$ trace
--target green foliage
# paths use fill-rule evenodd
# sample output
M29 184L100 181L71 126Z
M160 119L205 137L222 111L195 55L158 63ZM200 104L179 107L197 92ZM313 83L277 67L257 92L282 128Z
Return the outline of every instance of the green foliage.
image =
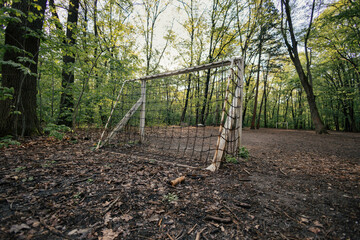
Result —
M80 199L81 198L81 194L83 193L79 192L73 195L74 200L75 199Z
M166 201L171 202L176 201L178 200L178 196L174 193L169 193L163 196L163 200Z
M0 101L2 100L11 99L13 98L14 90L14 88L12 88L4 87L0 86Z
M228 163L238 164L238 159L234 156L227 154L225 157L225 161Z
M44 129L45 132L49 133L49 137L50 136L54 137L59 140L63 140L64 137L67 131L68 132L72 130L68 127L64 125L58 125L50 123Z
M16 168L15 167L15 172L20 172L26 169L26 167L24 166L20 166Z
M243 147L239 148L239 154L238 152L239 157L243 158L244 159L248 159L250 155L248 149L246 147L242 146Z
M30 182L34 180L34 177L32 176L30 176L27 178L22 179L22 183L23 181L24 183L28 181Z
M47 168L51 166L53 164L57 162L53 160L54 161L46 161L46 163L42 164L42 168Z
M19 142L15 140L13 140L13 137L9 135L8 136L2 137L0 139L0 149L2 148L6 148L10 146L11 145L20 145L20 142Z
M92 183L94 180L92 178L88 178L90 179L87 179L87 183Z

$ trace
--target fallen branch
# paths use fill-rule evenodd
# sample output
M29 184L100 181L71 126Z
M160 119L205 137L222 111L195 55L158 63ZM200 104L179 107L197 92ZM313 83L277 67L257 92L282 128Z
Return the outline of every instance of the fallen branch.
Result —
M243 171L245 171L248 175L252 175L251 174L249 171L244 168Z
M232 210L231 208L224 204L224 207L230 211L230 212L237 221L237 224L242 221L240 221L240 220Z
M195 240L200 240L201 235L202 233L206 228L207 227L204 228L198 232L197 232Z
M191 234L191 233L195 228L197 225L196 223L187 233L187 234Z
M279 171L286 176L288 175L280 168Z
M231 223L232 221L233 220L229 217L222 218L215 216L214 216L209 215L205 217L205 220L211 220L222 223Z
M103 213L107 213L112 207L119 199L121 197L117 197L107 208L104 212L103 210Z
M247 203L242 202L239 202L235 204L243 208L251 208L251 205Z
M54 233L54 234L59 236L63 239L70 239L68 238L58 230L51 226L45 223L44 219L40 218L40 223L47 229L51 232Z
M168 236L170 240L174 240L173 236L172 238L171 236L168 232L167 235Z
M175 186L180 183L184 181L185 180L185 176L180 176L182 177L177 178L174 180L170 181L171 185L174 186Z

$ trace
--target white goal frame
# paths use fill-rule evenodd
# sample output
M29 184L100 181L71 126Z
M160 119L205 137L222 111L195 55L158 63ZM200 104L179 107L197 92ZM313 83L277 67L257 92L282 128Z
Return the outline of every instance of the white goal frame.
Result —
M234 58L193 67L157 74L124 81L111 112L97 145L96 150L102 147L113 138L115 133L119 131L123 128L138 109L140 108L140 122L139 126L140 140L141 144L145 142L145 130L146 94L146 82L152 80L176 75L192 73L219 67L230 66L227 80L226 93L221 116L221 120L215 153L211 164L206 169L211 171L215 171L219 168L224 156L226 149L231 149L235 155L242 145L242 126L243 98L244 70L244 64L243 59L239 57ZM119 101L121 95L125 84L134 81L141 81L141 95L139 99L125 115L108 136L104 141L103 139L113 114L116 106ZM231 134L235 134L235 138L236 140L230 148L228 145L228 140ZM229 100L230 86L231 82L235 82L236 84L232 94L233 98ZM227 112L228 114L225 120L226 109L229 104L230 105ZM234 133L233 129L237 129Z

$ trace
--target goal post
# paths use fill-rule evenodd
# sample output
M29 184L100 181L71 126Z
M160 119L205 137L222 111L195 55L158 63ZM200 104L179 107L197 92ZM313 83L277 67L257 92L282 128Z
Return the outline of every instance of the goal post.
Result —
M120 90L104 129L98 142L96 149L103 147L114 139L114 137L126 128L131 129L132 133L123 134L123 138L130 135L137 139L129 142L137 142L143 146L140 150L153 146L152 150L167 149L185 156L185 153L190 153L192 159L196 152L201 157L205 156L206 160L213 159L207 169L213 171L217 170L227 153L236 157L241 146L242 130L242 113L244 64L242 58L235 58L187 68L138 78L125 81ZM118 120L112 119L119 111L117 107L119 101L123 115ZM119 122L113 127L109 126L115 121ZM218 133L214 133L217 125ZM134 131L137 124L138 132Z

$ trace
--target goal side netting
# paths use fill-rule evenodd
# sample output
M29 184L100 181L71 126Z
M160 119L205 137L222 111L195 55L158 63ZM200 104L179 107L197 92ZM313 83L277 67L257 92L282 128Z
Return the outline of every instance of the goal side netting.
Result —
M201 167L206 166L213 171L219 168L221 162L226 156L238 157L239 149L241 145L243 84L243 61L239 57L234 59L221 61L164 73L128 80L123 83L109 117L108 121L97 145L97 149L104 148L125 153L146 155L155 161L159 156L168 160L179 159L191 166Z

